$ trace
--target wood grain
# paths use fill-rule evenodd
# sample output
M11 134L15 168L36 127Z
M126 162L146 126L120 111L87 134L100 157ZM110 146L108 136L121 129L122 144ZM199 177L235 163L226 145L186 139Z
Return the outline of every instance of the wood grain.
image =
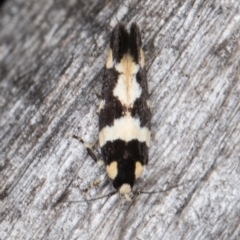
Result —
M240 13L238 0L206 1L202 0L138 1L134 0L118 1L75 1L54 1L44 0L34 1L6 0L0 10L0 239L175 239L240 239L240 78ZM137 22L141 29L151 96L152 114L152 136L149 164L142 179L135 185L135 190L149 192L154 191L159 193L136 195L132 202L120 201L116 195L95 200L87 200L103 196L113 191L111 184L107 179L98 187L90 190L83 196L83 191L89 183L104 172L90 158L82 145L75 139L67 137L74 133L88 142L97 141L98 118L97 114L98 100L93 91L101 89L102 71L107 53L110 32L119 20L129 26L131 22Z

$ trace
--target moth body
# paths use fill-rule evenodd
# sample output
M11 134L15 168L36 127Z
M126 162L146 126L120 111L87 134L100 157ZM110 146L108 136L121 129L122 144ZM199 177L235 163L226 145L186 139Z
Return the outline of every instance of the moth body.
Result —
M148 88L145 66L144 54L141 45L141 38L139 29L136 23L132 23L129 33L122 24L118 24L114 29L111 36L110 46L105 67L100 104L98 109L99 115L99 143L106 168L107 173L109 178L113 180L113 186L117 189L120 194L126 195L131 192L136 179L142 175L145 166L148 162L148 151L150 143L150 123L151 117L149 101Z

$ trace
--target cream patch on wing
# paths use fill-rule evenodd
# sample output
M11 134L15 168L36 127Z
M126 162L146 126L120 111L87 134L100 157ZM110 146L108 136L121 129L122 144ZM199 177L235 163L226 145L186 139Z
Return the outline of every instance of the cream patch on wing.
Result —
M117 163L118 162L114 161L109 164L111 165L107 165L106 170L109 178L111 179L115 179L115 178L117 175L118 174Z
M134 62L132 57L128 54L125 54L120 63L118 63L115 67L118 72L119 72L119 76L117 82L117 83L113 91L113 95L119 99L121 101L122 105L124 105L128 107L132 107L136 99L139 98L142 92L141 86L139 84L136 79L136 75L139 70L139 65L138 65Z
M104 108L105 104L105 100L100 100L99 106L97 110L98 113Z
M146 104L149 109L151 109L151 104L149 100L146 100Z
M145 59L144 54L142 48L140 50L140 66L143 68L145 65Z
M135 165L135 179L139 178L142 174L144 170L144 166L139 162L137 161Z
M106 68L108 69L112 68L114 64L113 61L112 51L113 50L109 49L107 58L106 63Z
M126 142L136 139L141 142L146 142L146 144L149 148L150 140L150 132L148 128L146 127L142 127L141 128L139 119L134 118L130 116L130 113L127 113L127 115L118 119L115 119L113 125L104 127L99 133L99 144L101 148L107 141L113 141L119 139L120 139Z

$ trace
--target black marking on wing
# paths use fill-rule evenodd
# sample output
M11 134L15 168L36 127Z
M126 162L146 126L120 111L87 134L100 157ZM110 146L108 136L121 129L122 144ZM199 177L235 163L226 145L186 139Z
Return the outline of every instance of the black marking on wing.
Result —
M131 116L134 118L138 118L140 121L140 127L147 127L150 131L151 125L151 121L150 123L151 115L150 110L147 105L146 102L146 100L141 98L138 98L134 103L134 105L132 109L131 110Z
M113 58L117 64L118 63L119 63L123 57L124 54L128 53L129 49L129 35L124 25L120 23L114 28L114 29L111 36L110 45L111 50L112 49L113 54Z
M141 41L141 37L139 29L136 23L133 23L131 26L129 38L129 47L130 53L133 58L135 63L139 64L140 60L140 55Z
M136 139L126 142L122 140L119 139L114 141L109 141L101 147L101 151L106 165L108 165L113 161L117 161L118 163L122 161L129 161L132 159L135 161L139 161L142 165L146 165L148 162L148 148L145 142L140 142Z
M149 98L147 81L145 69L141 69L140 67L139 71L136 76L137 81L139 84L142 90L141 96L135 101L133 107L131 111L131 116L135 118L139 118L141 127L145 127L146 126L150 131L151 125L151 111L149 107L148 105L147 107L147 101Z
M112 162L116 160L118 168L118 173L116 177L113 181L113 185L117 190L122 184L127 183L133 186L135 179L135 165L138 160L142 165L146 165L148 162L148 148L145 143L140 142L136 139L128 142L121 140L116 140L112 142L107 142L101 149L104 160L106 165L108 165Z
M105 102L104 108L100 110L99 117L99 131L106 126L112 126L115 119L117 119L123 116L124 114L124 108L119 100L113 95L113 91L116 85L119 73L116 70L112 68L113 69L105 69L102 88L102 97Z
M117 64L118 63L120 62L124 54L130 54L133 58L135 63L138 64L140 61L140 59L141 37L139 29L136 23L131 24L130 33L128 33L128 32L123 24L119 23L114 29L111 36L110 45L111 50L112 48L113 54L113 58Z

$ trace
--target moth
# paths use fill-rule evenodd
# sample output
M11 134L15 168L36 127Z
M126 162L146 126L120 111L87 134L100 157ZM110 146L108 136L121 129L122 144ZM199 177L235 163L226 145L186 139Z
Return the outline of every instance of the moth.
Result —
M114 188L118 191L119 195L125 195L127 200L131 200L128 194L132 191L135 181L142 175L144 168L148 163L148 154L150 143L151 115L148 88L148 83L146 74L145 63L140 31L136 23L132 23L129 33L123 24L119 23L115 27L112 32L110 40L110 46L105 66L99 105L98 111L99 115L99 144L108 177L112 180ZM86 144L80 137L72 136L83 143L89 154L95 162L100 162L93 151L90 144ZM92 183L89 187L96 185L103 179L101 178ZM107 196L112 196L114 192Z
M108 177L112 180L114 188L122 195L129 199L128 195L132 190L135 182L142 174L144 170L144 166L148 164L148 154L150 143L151 113L149 101L148 84L146 73L144 55L142 48L142 42L139 28L136 23L132 23L129 33L123 24L119 23L115 27L112 32L110 40L110 46L104 70L104 74L102 84L101 98L99 106L99 143L103 159Z

